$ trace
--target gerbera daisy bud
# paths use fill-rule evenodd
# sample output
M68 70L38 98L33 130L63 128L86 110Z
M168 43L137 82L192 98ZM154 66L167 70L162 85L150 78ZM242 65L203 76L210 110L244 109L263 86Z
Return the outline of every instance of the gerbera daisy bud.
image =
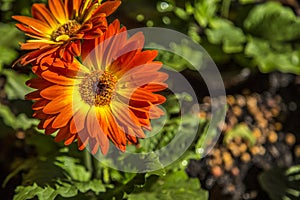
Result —
M158 54L156 50L143 51L144 37L142 33L138 33L129 38L125 27L120 28L120 23L116 20L109 26L107 31L100 37L95 39L86 41L82 44L81 57L82 63L75 58L72 62L59 59L54 59L50 56L42 59L41 63L31 68L38 78L29 80L27 85L38 90L26 95L27 99L36 100L33 105L34 117L41 120L38 127L45 130L46 135L58 131L54 141L65 141L66 146L77 140L80 151L88 146L90 150L95 155L100 148L103 154L107 154L110 140L120 151L125 151L128 144L138 144L138 138L145 138L144 129L151 129L150 119L158 118L165 113L157 106L165 102L165 97L156 93L168 87L164 82L169 76L159 70L162 66L161 62L153 61ZM53 62L52 67L47 68L47 62Z
M80 56L80 40L84 39L92 39L101 35L106 31L107 27L106 17L113 13L122 2L117 0L103 2L101 5L98 1L88 0L49 0L48 5L39 3L32 6L32 17L20 16L13 16L13 19L21 22L15 26L32 38L21 44L21 49L31 51L17 60L14 64L18 63L25 65L35 61L38 62L44 57L50 54L55 57L58 57L64 60L72 60L74 56Z

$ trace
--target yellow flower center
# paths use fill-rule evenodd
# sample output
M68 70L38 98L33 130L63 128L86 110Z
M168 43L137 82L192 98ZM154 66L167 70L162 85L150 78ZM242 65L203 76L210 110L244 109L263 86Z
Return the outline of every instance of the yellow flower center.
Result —
M108 105L111 101L114 96L117 79L115 76L110 73L106 71L98 71L91 74L87 74L84 78L79 86L79 90L81 97L85 102L91 106L101 106Z
M52 34L52 39L57 42L61 41L65 41L69 39L70 37L71 36L79 30L81 26L76 20L70 20L70 21L62 25L55 30Z

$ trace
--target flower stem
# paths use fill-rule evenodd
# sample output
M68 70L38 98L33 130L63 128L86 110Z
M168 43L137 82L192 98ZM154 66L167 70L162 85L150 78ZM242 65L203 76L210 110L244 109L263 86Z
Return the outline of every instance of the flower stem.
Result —
M90 173L93 174L93 170L92 161L91 155L89 151L85 149L84 152L84 162L85 166Z
M99 179L101 179L102 175L102 169L101 164L98 160L94 158L93 161L94 168L95 170L93 176L94 174L94 178Z
M226 18L228 18L229 14L230 7L231 1L232 0L224 0L221 7L221 15Z

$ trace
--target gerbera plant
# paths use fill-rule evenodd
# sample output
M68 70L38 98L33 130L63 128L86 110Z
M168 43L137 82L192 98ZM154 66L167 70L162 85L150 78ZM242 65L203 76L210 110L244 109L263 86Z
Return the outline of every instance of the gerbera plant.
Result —
M76 140L80 150L88 146L93 154L97 153L100 148L103 154L107 153L110 140L120 151L125 151L127 144L138 144L138 138L145 138L144 129L151 129L150 119L157 118L163 115L163 111L157 106L166 100L163 96L154 92L162 91L168 86L163 82L168 78L167 74L157 71L162 67L162 63L154 60L159 52L155 50L143 50L144 42L144 37L142 33L137 33L129 38L125 27L120 28L119 20L115 20L103 35L94 39L84 41L81 47L81 54L80 59L66 60L54 58L50 55L43 58L39 64L34 65L32 70L38 77L28 81L27 85L38 90L26 95L27 99L37 101L33 104L34 116L40 120L39 129L45 129L45 134L57 133L55 141L64 141L67 146Z
M20 22L16 26L28 36L32 38L21 44L21 50L31 50L29 52L15 62L16 63L20 62L23 66L34 61L38 61L45 56L50 55L66 60L72 60L74 56L80 56L80 45L82 39L90 39L98 37L106 31L107 27L107 22L106 17L115 11L122 1L115 0L102 2L94 0L49 0L48 5L40 3L33 4L32 9L32 17L22 16L13 16L14 19Z

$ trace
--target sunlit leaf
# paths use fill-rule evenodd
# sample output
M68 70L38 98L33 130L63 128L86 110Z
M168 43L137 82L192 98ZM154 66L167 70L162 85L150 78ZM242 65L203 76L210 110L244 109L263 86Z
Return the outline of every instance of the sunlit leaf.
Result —
M0 23L0 35L3 37L0 37L0 71L1 71L4 65L10 65L13 61L13 60L17 58L18 55L17 48L19 44L18 43L19 41L15 39L19 37L21 41L23 37L20 31L17 30L14 26L14 24L8 24ZM3 6L7 5L8 7L10 2L5 3L7 4L3 4L1 9L5 9Z
M247 18L245 19L244 24L245 28L253 35L261 37L270 40L282 41L286 41L295 40L300 38L300 30L299 28L300 24L300 20L290 8L282 6L279 2L268 2L263 4L256 6L252 9Z
M240 0L238 1L242 4L249 4L257 2L256 0Z
M96 179L86 182L76 182L74 183L76 187L77 187L80 192L84 193L90 190L91 190L97 194L101 192L105 192L106 190L106 189L101 180L94 180Z
M243 50L243 46L246 41L246 38L242 30L238 27L234 26L232 22L228 20L219 18L216 18L210 22L210 28L205 30L205 32L209 41L213 44L222 45L223 51L226 53L237 53L242 51Z
M189 17L189 15L184 9L177 7L174 9L174 13L180 18L184 20L187 20Z
M250 145L254 145L256 141L255 137L254 136L251 131L246 124L238 124L231 130L225 133L224 141L225 143L229 143L233 138L238 137L244 138L244 139L249 141L250 143Z
M63 185L57 185L55 189L48 186L44 187L40 187L35 183L31 186L19 186L15 189L16 194L13 199L16 200L32 199L33 197L37 196L39 200L54 200L57 195L61 195L63 197L72 197L77 195L78 191L76 187L69 184L63 183L61 184Z
M37 125L38 124L38 120L29 118L24 114L26 113L22 113L17 116L16 117L14 113L12 113L11 109L7 106L0 104L0 116L3 120L6 125L16 130L20 128L24 130L26 130L33 126Z
M210 20L214 17L217 10L217 0L209 0L211 1L203 0L195 0L194 11L194 16L199 25L203 27L206 27Z
M78 164L79 160L71 157L65 156L61 156L56 158L57 162L55 162L55 164L63 169L70 175L73 180L80 181L82 182L90 180L91 176L91 173L86 170L83 166Z
M259 38L249 37L249 41L245 49L245 54L252 57L254 59L253 61L259 68L262 72L267 73L275 70L279 70L283 72L290 73L300 74L300 48L293 49L291 44L286 44L278 42L272 42L265 40Z
M176 172L170 173L165 176L161 177L153 184L147 187L147 181L144 189L142 188L134 193L130 194L128 197L129 200L141 199L142 200L176 200L187 199L208 200L208 192L200 189L200 185L198 180L189 178L184 171L178 171Z
M8 99L12 100L15 99L24 99L24 96L29 93L33 91L33 89L26 86L25 82L30 79L30 76L18 73L16 71L6 69L8 70L3 70L2 72L7 78L7 82L5 86L5 90L8 97Z
M268 193L269 197L273 200L279 200L286 199L295 200L300 198L300 166L293 166L288 169L278 168L274 168L262 173L259 177L259 181L263 189Z

